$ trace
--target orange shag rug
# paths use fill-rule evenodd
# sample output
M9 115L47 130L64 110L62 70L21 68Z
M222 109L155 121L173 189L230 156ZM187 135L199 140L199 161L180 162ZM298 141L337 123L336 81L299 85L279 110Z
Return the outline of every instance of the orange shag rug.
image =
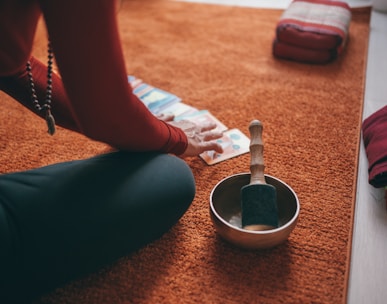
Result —
M370 13L368 9L354 11L346 50L337 61L326 65L310 65L276 59L272 57L271 48L275 27L282 10L260 9L164 1L127 1L123 0L118 14L128 73L143 79L147 83L174 93L182 98L183 102L200 109L207 109L230 128L238 128L247 135L249 122L256 117L264 124L264 132L266 173L282 179L294 189L300 199L301 209L298 225L285 243L270 250L252 251L239 249L221 239L214 230L209 215L209 195L215 184L229 175L249 171L249 155L245 154L213 166L207 166L199 157L187 160L197 180L197 195L191 207L177 225L159 240L97 273L70 283L41 298L37 303L94 303L170 304L175 303L341 303L346 301L350 256L360 134ZM45 123L1 92L0 167L2 173L32 168L56 162L87 157L110 150L106 145L92 141L80 135L60 128L54 137L47 136ZM46 53L46 36L41 27L36 39L35 55L45 61Z

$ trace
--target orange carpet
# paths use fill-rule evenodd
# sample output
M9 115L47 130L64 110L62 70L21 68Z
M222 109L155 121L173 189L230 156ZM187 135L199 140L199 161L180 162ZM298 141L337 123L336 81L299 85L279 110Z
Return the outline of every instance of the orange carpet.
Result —
M266 173L278 177L290 185L299 196L301 207L300 219L296 228L285 243L271 250L251 251L239 249L222 240L215 232L209 216L209 194L214 185L225 176L250 170L248 154L208 167L199 157L187 160L197 180L197 195L190 209L176 226L159 240L145 248L92 275L73 282L41 298L37 303L94 303L172 304L179 303L340 303L346 302L357 171L357 166L370 14L369 10L354 10L347 49L339 60L327 65L309 65L274 59L270 53L276 23L283 11L161 1L123 1L118 14L128 72L155 86L176 93L186 103L201 109L208 109L230 128L238 128L248 135L248 124L255 117L264 123L264 132ZM54 137L47 136L45 123L1 93L0 166L2 173L31 168L66 160L82 158L106 151L108 147L61 128ZM44 60L46 56L44 31L40 29L34 54Z

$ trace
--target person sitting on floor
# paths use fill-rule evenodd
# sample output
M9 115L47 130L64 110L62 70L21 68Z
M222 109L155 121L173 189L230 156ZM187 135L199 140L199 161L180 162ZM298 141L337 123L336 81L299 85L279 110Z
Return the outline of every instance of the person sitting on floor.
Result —
M65 283L90 273L154 241L171 228L183 215L192 203L195 193L195 182L191 171L183 158L197 155L210 149L222 153L222 147L215 141L223 135L215 130L215 125L197 125L195 135L189 136L180 126L155 117L133 93L129 85L117 23L116 2L109 0L98 1L0 0L0 89L28 108L46 119L49 133L55 133L55 124L83 134L89 138L111 145L116 151L87 159L68 161L26 171L0 174L0 303L26 302ZM35 32L40 16L43 16L49 37L48 66L31 56ZM53 71L54 54L60 76Z

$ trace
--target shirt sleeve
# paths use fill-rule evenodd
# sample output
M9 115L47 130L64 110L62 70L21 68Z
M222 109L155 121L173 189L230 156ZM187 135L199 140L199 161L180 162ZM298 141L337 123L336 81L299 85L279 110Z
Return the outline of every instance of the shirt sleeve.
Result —
M93 139L107 143L122 150L139 151L158 151L174 153L178 155L183 153L187 146L187 138L182 130L157 119L133 93L127 79L127 74L119 34L116 17L115 1L107 0L96 1L92 0L42 1L41 7L57 63L66 92L70 101L73 115L80 132Z

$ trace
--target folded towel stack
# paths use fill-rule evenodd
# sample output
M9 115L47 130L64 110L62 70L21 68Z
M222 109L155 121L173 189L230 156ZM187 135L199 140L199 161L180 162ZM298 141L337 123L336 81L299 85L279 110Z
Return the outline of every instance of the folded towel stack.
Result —
M362 125L363 139L368 162L369 183L376 188L387 187L387 105L365 119Z
M363 139L368 162L369 183L376 188L385 188L385 197L386 209L387 207L387 106L383 107L368 117L363 122L362 127Z
M349 27L351 19L351 9L347 3L339 0L293 0L281 16L276 28L276 36L273 45L273 55L279 58L308 63L315 63L319 64L331 62L342 52L346 44L348 37Z

